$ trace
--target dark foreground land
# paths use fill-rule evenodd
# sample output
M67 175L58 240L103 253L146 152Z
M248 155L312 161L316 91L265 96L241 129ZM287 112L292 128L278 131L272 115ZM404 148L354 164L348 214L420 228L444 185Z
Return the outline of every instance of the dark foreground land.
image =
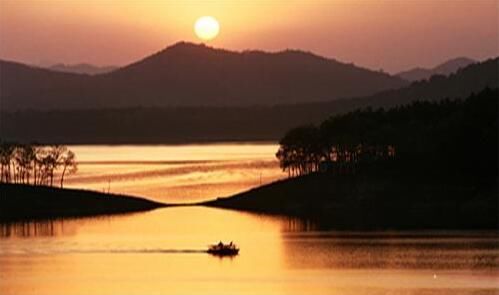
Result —
M329 173L318 173L280 181L241 193L232 197L222 198L205 203L203 205L265 213L289 215L305 218L316 222L323 227L352 230L427 229L499 229L498 210L498 194L497 179L469 179L462 177L437 177L433 175L415 175L401 174L395 171L376 171L367 171L354 175L333 175Z
M0 221L9 221L53 218L90 216L95 215L124 213L150 210L166 206L165 204L155 202L139 198L120 195L108 194L83 190L53 188L53 187L22 185L14 184L0 184Z
M228 198L205 203L210 206L302 216L333 228L359 229L499 229L498 190L498 135L497 116L499 89L486 89L463 100L445 100L439 103L419 102L387 110L365 109L329 118L319 126L302 126L288 131L281 141L277 156L283 169L303 176L278 182Z

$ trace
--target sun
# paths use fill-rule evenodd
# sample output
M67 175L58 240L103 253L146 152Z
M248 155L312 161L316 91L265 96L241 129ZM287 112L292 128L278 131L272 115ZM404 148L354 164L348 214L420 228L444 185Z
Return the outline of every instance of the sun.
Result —
M201 39L207 41L214 39L219 33L220 27L218 22L214 17L208 16L203 16L196 20L194 27L194 30L197 36Z

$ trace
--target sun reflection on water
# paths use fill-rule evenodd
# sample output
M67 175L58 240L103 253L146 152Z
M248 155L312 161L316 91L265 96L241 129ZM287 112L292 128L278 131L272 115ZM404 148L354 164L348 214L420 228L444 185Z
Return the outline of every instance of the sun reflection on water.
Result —
M491 294L499 287L497 280L499 261L499 236L494 232L481 233L457 232L444 234L423 232L356 233L328 231L305 220L200 207L177 207L154 210L149 212L94 218L70 219L2 225L0 229L0 289L2 294L151 294L166 292L176 294L378 294ZM209 244L220 240L236 242L242 251L238 256L231 258L214 257L203 252Z
M165 202L196 202L234 194L262 184L271 182L286 176L280 169L274 155L278 146L274 144L205 144L207 145L147 146L73 146L69 147L78 155L79 169L77 174L69 176L66 181L66 187L81 188L141 196Z

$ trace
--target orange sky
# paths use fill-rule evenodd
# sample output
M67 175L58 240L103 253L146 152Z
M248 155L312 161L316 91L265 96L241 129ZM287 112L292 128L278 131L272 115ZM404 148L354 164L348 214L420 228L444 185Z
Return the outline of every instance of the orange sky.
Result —
M98 0L89 1L77 0L67 1L45 0L0 0L0 58L36 64L87 62L100 65L124 65L146 56L180 40L199 42L193 31L193 24L198 17L210 14L219 20L221 28L220 35L207 44L234 50L259 49L274 51L289 48L308 50L326 56L368 67L393 72L416 66L431 66L452 57L465 56L481 60L499 55L498 42L498 0L448 1L377 1L373 0L287 1L136 1Z

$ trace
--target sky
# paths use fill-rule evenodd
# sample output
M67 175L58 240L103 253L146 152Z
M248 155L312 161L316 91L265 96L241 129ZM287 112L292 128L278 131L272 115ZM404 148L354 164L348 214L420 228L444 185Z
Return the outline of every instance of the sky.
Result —
M277 51L290 48L303 50L376 70L380 69L392 73L418 66L431 67L451 58L462 56L482 60L499 55L499 0L448 1L412 0L387 1L363 0L295 1L228 1L92 0L88 1L78 0L65 1L57 0L0 0L0 58L37 65L47 65L60 62L69 64L86 62L98 65L125 65L143 58L179 41L201 42L194 33L193 25L199 17L207 15L215 17L220 22L220 33L215 39L205 43L210 46L232 50L258 49L268 51Z

